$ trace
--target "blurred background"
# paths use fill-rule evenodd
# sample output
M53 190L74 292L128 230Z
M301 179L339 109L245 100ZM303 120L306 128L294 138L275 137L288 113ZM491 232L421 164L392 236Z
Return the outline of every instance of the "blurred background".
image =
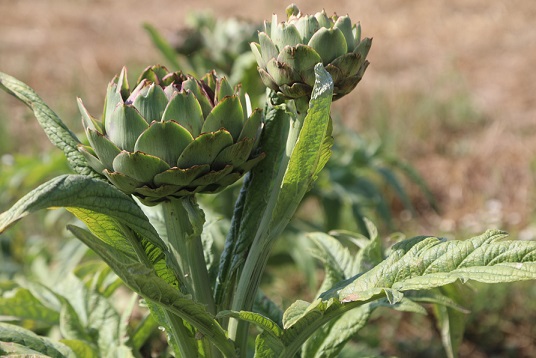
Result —
M368 58L371 63L362 81L352 93L333 105L334 117L355 131L369 143L381 143L382 151L411 165L425 181L438 206L438 211L426 200L421 186L406 178L403 184L415 211L408 210L399 196L386 197L397 228L408 235L429 234L463 238L491 228L505 229L518 239L536 239L535 205L536 137L536 28L536 2L524 0L391 0L329 1L295 1L303 13L314 13L324 8L327 13L349 14L353 21L360 21L364 35L374 39ZM178 30L187 26L189 13L207 10L219 18L238 17L258 23L270 18L273 11L284 19L287 2L222 0L201 1L79 0L0 0L0 70L29 84L76 133L83 133L75 97L81 97L90 113L101 113L106 85L125 64L133 75L154 62L169 65L155 47L142 25L149 22L166 38L172 38ZM9 96L0 93L0 155L5 165L15 153L38 157L53 150L28 109ZM473 320L495 317L501 346L526 347L521 350L502 350L496 355L466 344L466 356L526 356L534 353L536 329L527 319L513 328L500 322L503 314L486 312ZM419 337L425 356L428 336L399 314L398 330L405 331L402 335ZM499 300L498 307L513 298L507 294L512 285L491 294ZM506 308L515 317L524 303ZM395 333L385 331L364 332L371 337ZM0 208L4 209L14 201L3 196ZM392 349L403 356L406 341ZM533 286L519 286L518 290L528 290L536 297Z
M363 80L354 92L333 106L344 122L361 133L381 137L383 145L417 168L440 203L441 216L429 215L422 228L454 232L462 229L477 232L492 224L533 237L534 162L536 126L536 75L532 67L536 60L536 31L532 23L536 13L536 3L520 0L438 0L434 1L376 0L346 1L337 0L324 3L317 1L296 1L302 12L312 13L324 8L327 13L349 14L353 20L362 22L363 35L374 38L369 58L371 63ZM177 30L184 27L187 15L193 11L207 10L220 17L239 17L259 22L270 18L273 11L283 18L287 3L282 1L150 1L125 1L0 0L0 70L27 82L71 126L81 132L75 97L81 97L91 113L101 113L104 89L112 77L126 64L133 75L149 64L165 62L141 26L149 22L165 36L170 36ZM3 131L1 149L14 148L18 152L32 153L50 146L28 111L5 96L0 98Z

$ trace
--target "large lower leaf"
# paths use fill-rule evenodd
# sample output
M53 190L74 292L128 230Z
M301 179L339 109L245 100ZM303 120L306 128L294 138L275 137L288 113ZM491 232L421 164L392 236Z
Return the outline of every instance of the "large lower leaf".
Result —
M61 120L42 100L29 86L11 76L4 73L0 72L0 87L20 100L32 109L36 118L50 140L53 144L64 152L70 165L77 174L90 175L97 175L88 165L85 158L78 150L78 146L80 142L74 134L66 126Z
M380 289L391 288L398 291L420 290L443 286L459 280L463 282L471 280L487 283L509 282L532 279L536 279L536 242L530 241L501 241L507 236L504 232L496 230L490 230L482 235L463 241L454 240L448 241L432 237L418 237L400 242L392 247L390 255L381 263L371 270L340 287L326 293L324 297L337 297L343 302L349 302L367 299Z
M155 273L154 269L148 267L134 258L123 254L113 247L98 239L88 231L74 226L69 226L68 229L77 237L97 253L114 271L123 281L126 285L146 299L160 306L188 322L198 330L201 334L209 339L226 356L234 356L234 345L227 337L224 331L212 315L208 313L202 304L192 300L191 296L182 294L178 289L165 281Z
M277 339L263 342L277 352L279 357L292 357L303 343L325 324L357 307L368 305L388 305L394 308L418 312L418 306L405 298L403 292L408 291L410 297L415 295L414 290L426 290L447 285L457 281L465 282L469 280L491 283L536 279L536 241L501 241L507 234L497 230L489 230L485 234L463 241L454 240L448 241L432 237L418 237L400 242L393 246L388 257L369 271L338 283L335 287L321 295L319 299L310 304L298 302L287 309L284 331ZM440 316L443 326L456 331L442 333L448 335L448 345L453 351L457 347L461 328L460 316L449 311L448 316ZM326 354L330 351L335 352L339 348L336 340L327 340L321 344L330 343L321 348L321 345L309 345L308 349L312 349L316 355L322 348ZM431 295L426 301L442 304L459 311L456 302L448 298ZM336 323L342 327L346 324L344 320Z
M103 214L125 225L143 237L159 247L163 247L159 237L145 215L132 198L121 192L114 187L103 181L82 175L65 175L53 179L41 185L26 195L7 211L0 215L0 233L28 214L41 209L61 207L84 209Z

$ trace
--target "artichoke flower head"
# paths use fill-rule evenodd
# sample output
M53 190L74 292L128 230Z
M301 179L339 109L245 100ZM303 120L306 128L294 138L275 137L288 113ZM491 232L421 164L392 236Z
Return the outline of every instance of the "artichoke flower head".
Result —
M130 91L125 67L108 85L102 121L97 120L88 113L80 99L79 104L83 123L90 146L79 146L89 164L95 171L104 175L109 181L123 192L134 195L147 205L154 205L161 201L199 193L215 193L236 181L265 156L257 150L262 123L262 112L258 109L252 112L243 105L243 97L239 96L238 89L233 89L225 78L218 78L214 72L209 73L199 80L178 72L169 72L164 66L153 66L147 68L141 75L134 90Z
M334 86L333 100L339 99L353 90L361 79L369 63L366 58L371 46L372 39L368 38L361 39L361 29L360 24L353 24L349 16L336 16L328 17L325 11L319 12L314 15L305 15L300 12L296 5L290 5L287 9L287 22L278 22L277 15L273 15L271 22L265 22L264 31L259 33L259 43L251 43L251 47L257 61L259 73L264 84L276 92L284 99L294 99L306 96L310 97L315 78L314 67L317 63L322 63L333 78Z

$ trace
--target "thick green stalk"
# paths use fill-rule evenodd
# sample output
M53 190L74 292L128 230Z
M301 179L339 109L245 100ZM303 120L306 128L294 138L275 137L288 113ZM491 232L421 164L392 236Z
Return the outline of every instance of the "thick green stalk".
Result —
M286 145L286 152L281 161L278 171L278 175L261 221L241 273L233 299L231 309L237 311L246 310L251 312L262 275L266 266L270 252L276 239L286 226L289 220L283 223L272 223L273 212L281 189L281 184L293 150L295 146L305 118L307 114L308 102L304 100L296 102L297 114L292 121L288 135ZM230 319L228 329L230 338L235 340L242 357L246 356L248 324L247 322ZM295 199L301 201L301 197Z
M194 196L162 202L157 207L149 208L145 207L146 211L153 220L157 229L165 241L172 256L172 263L177 266L174 271L183 275L179 278L187 293L192 294L194 300L205 305L209 313L215 314L215 307L212 290L212 285L208 273L201 239L201 235L205 219L204 214L197 204ZM168 313L169 322L179 331L170 333L177 336L180 352L189 348L181 345L180 335L185 333L184 326L173 313ZM206 339L201 338L205 357L221 357L220 352ZM184 352L186 357L192 357L199 356L197 351L194 356L191 352Z
M215 315L215 309L211 286L205 259L201 237L204 220L204 213L199 207L194 197L186 197L184 198L164 202L160 204L163 212L163 217L166 228L168 242L184 276L182 278L193 297L197 301L207 305L207 311Z

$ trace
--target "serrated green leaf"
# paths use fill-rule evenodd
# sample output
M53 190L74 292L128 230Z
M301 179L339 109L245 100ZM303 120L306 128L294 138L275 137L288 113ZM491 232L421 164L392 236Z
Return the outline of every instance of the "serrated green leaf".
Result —
M354 264L354 259L347 248L342 245L338 240L329 235L321 233L313 233L308 234L308 238L312 240L316 248L312 250L312 255L318 259L324 265L325 274L324 281L319 289L319 293L325 292L332 287L336 283L357 274L357 272L353 272Z
M283 179L272 219L273 227L285 227L305 194L310 188L318 173L325 164L329 156L331 144L330 135L331 121L330 112L333 89L332 79L321 64L316 64L315 69L316 78L308 111L297 141L292 153Z
M43 354L52 358L74 358L76 357L72 350L66 346L60 343L53 342L45 337L41 337L32 332L21 327L0 322L0 342L15 343L23 346L29 349Z
M488 283L509 282L523 280L536 279L536 242L526 241L499 241L507 235L499 230L490 230L482 235L463 241L454 240L447 241L432 237L418 237L400 242L392 247L390 255L381 263L369 271L349 282L324 294L325 298L335 295L343 302L365 300L376 294L379 288L390 289L397 291L420 290L443 286L459 280L463 282L470 280Z
M125 234L120 224L106 215L97 213L90 210L74 208L67 209L80 220L85 223L92 233L96 235L101 240L121 251L124 254L134 256L136 255L135 250L130 242L125 238Z
M7 211L0 215L0 233L28 214L41 209L59 207L84 209L106 215L125 225L157 246L163 247L158 235L134 200L107 183L103 181L81 175L65 175L53 179L41 185L23 197Z
M279 337L283 334L283 329L275 322L268 318L258 313L243 311L238 312L234 311L220 311L217 316L218 318L227 317L232 317L255 324L258 327L269 334L275 337Z
M278 172L278 167L285 149L284 139L288 135L290 117L284 109L271 107L266 115L266 122L259 146L263 148L271 148L264 159L246 175L243 186L236 203L230 230L220 261L219 272L217 280L215 297L218 303L223 297L225 291L230 287L233 276L245 260L246 250L250 247L268 204L260 205L258 203L268 203Z
M234 311L223 311L218 314L218 317L231 317L254 324L262 330L262 333L257 336L255 342L255 357L270 358L275 358L279 357L281 352L284 348L284 344L280 338L284 331L277 323L266 317L258 313L243 311L238 312Z
M255 344L255 357L262 358L277 358L281 357L281 354L284 349L284 346L280 339L274 336L263 331L263 332L256 337Z
M297 300L290 306L285 311L283 315L283 328L287 329L293 326L299 319L303 317L303 316L311 305L311 303L306 301L301 300Z
M275 322L280 326L282 326L282 319L283 313L280 307L268 297L263 293L260 288L257 293L253 308L253 311L259 313Z
M57 147L63 151L71 167L76 173L86 175L97 175L87 164L85 157L78 151L78 146L80 142L74 133L70 131L62 121L42 100L29 86L11 76L4 73L0 72L0 87L8 93L16 97L28 106L33 111L36 118L51 142Z

